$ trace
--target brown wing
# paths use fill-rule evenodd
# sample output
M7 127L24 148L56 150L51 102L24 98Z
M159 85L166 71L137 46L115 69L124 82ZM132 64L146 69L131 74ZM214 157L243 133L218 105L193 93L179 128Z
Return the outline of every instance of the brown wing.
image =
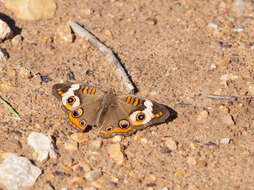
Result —
M68 116L71 122L78 127L83 130L89 125L93 126L98 124L98 119L100 115L102 107L103 98L105 94L103 91L88 85L84 83L63 83L59 84L55 84L52 89L53 93L62 103L66 110L68 114Z
M137 130L143 129L149 126L166 122L170 115L170 113L166 106L163 105L151 100L137 97L138 96L115 96L112 101L110 101L108 108L104 110L101 116L100 121L100 125L101 129L100 132L100 136L105 137L103 138L111 137L115 135L122 135L127 136L133 133Z

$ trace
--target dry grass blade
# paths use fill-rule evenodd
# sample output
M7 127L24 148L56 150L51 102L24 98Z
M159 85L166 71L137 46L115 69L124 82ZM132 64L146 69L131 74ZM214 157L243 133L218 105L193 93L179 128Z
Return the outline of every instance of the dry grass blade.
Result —
M203 96L205 96L205 97L218 100L230 100L234 99L232 100L243 99L247 99L249 101L253 101L254 99L254 97L247 97L233 96L216 95L212 94L207 94Z
M16 120L21 120L21 118L15 109L5 100L0 96L0 102L4 104L12 113L12 114L15 115L10 117Z
M235 99L240 98L235 96L230 96L218 95L210 94L206 94L205 97L213 99L222 100L226 100Z
M105 56L108 61L113 64L114 67L116 67L116 73L119 79L121 80L125 87L128 93L133 93L137 90L136 89L125 70L122 63L119 60L115 55L112 50L105 45L90 32L73 21L71 20L70 19L69 24L73 31L79 35L79 36L84 38L93 46L102 52Z

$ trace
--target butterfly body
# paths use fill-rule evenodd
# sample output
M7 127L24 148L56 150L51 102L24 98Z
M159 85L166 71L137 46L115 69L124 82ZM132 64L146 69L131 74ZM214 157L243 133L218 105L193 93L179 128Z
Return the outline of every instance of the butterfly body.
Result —
M151 100L133 95L117 95L112 91L106 92L97 88L93 87L81 82L82 83L67 83L55 84L52 89L53 95L57 97L62 103L63 108L68 114L69 120L76 126L82 130L85 130L89 126L96 126L100 128L99 135L104 138L112 137L118 135L128 136L139 130L143 129L149 126L166 122L172 115L172 110L163 105Z

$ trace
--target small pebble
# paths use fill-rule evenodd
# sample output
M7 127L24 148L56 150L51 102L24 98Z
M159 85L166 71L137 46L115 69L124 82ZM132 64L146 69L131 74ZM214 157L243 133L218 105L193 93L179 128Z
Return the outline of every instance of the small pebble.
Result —
M177 142L172 138L170 137L165 140L165 145L172 151L177 150Z
M32 147L37 154L37 160L41 162L49 158L48 157L50 154L50 157L55 158L56 158L56 154L53 147L52 143L52 139L49 137L41 133L35 132L33 132L28 136L27 141L28 139L28 144Z
M188 156L187 163L190 165L196 165L197 163L196 159L195 158L190 156L189 158Z
M207 121L209 113L205 110L201 111L203 112L200 112L196 119L197 122L199 123L203 123Z
M254 83L249 83L248 86L248 93L250 96L254 96Z
M245 29L243 27L239 25L240 26L235 26L234 29L234 31L239 32L241 32Z
M209 22L208 27L212 28L216 30L218 29L218 25L215 23L210 23Z
M103 175L101 171L99 170L95 170L91 171L85 174L84 177L89 181L95 181L101 177Z
M91 169L90 165L84 162L82 163L80 163L80 167L82 167L82 169L86 172L92 171L91 170Z
M69 80L76 80L75 77L74 73L72 71L68 71L67 74Z
M221 140L220 138L220 143L223 144L228 144L233 140L230 138L222 138Z
M169 190L168 187L164 187L160 190Z
M57 31L57 33L61 40L65 42L72 43L74 40L74 36L69 25L65 24L66 25L62 25L58 26Z
M108 152L110 157L118 164L120 165L123 164L125 156L124 158L124 154L123 154L121 145L118 143L114 144L112 144L107 147L107 152Z
M81 185L86 183L86 179L82 177L75 177L71 179L70 182L72 185L76 184Z
M216 64L211 64L210 67L212 69L216 69L217 68Z
M201 160L197 162L196 165L198 168L203 168L207 166L207 162L205 160Z
M112 142L118 143L122 141L123 137L123 136L118 135L116 137L115 135L112 139L111 138Z
M75 133L71 135L70 138L75 141L79 143L83 143L88 141L88 138L86 134L84 133Z
M18 47L22 45L23 37L20 35L16 35L11 41L12 45L16 47Z
M13 35L13 33L7 23L0 19L0 42L4 40L12 37Z
M164 154L172 152L169 148L165 146L161 146L160 148L159 146L159 151Z
M71 140L67 141L64 143L64 146L67 151L74 152L78 150L78 143L74 141L69 141Z
M186 175L187 171L185 170L179 170L181 171L177 171L175 174L175 177L179 178L180 177L184 177Z
M9 55L7 51L5 49L1 48L0 49L0 60L7 61L9 59Z
M157 19L153 17L150 17L146 19L146 23L150 25L156 25L157 23Z
M193 150L197 149L199 145L199 143L197 142L191 142L190 144L190 148Z
M228 67L228 66L230 62L229 60L225 59L221 60L218 64L219 66L224 68Z
M148 142L149 141L145 138L141 138L140 141L142 144L147 144Z
M221 76L221 78L220 76L221 84L226 85L227 85L227 81L232 80L236 80L240 78L239 75L229 74L225 74Z
M113 35L112 34L107 28L104 32L105 35L109 36Z
M103 140L93 140L95 141L91 141L91 144L92 148L93 148L97 150L101 148L103 142L101 141Z
M51 81L53 80L49 77L44 75L42 75L38 73L40 76L41 82L47 83Z
M222 121L225 125L230 126L235 124L234 120L233 119L232 115L228 114L224 115L222 115L221 118Z
M223 114L228 114L229 112L229 108L223 105L222 104L219 108L219 111Z
M83 13L87 15L89 15L93 12L92 9L88 8L87 8L83 10Z

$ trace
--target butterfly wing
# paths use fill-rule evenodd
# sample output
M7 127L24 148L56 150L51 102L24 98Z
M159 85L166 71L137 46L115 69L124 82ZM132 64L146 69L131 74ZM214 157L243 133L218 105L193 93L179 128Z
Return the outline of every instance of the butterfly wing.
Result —
M61 83L59 84L55 84L52 89L52 94L56 97L61 101L64 108L67 111L70 121L79 128L83 130L89 125L93 126L98 124L98 120L100 116L102 109L102 105L103 99L105 92L101 90L88 85L84 83Z
M154 101L147 99L142 98L135 96L115 96L113 99L112 96L108 107L102 112L99 124L101 127L99 135L105 138L111 137L117 135L122 135L127 136L133 133L137 130L143 129L149 126L159 124L167 121L170 116L170 112L167 107Z

